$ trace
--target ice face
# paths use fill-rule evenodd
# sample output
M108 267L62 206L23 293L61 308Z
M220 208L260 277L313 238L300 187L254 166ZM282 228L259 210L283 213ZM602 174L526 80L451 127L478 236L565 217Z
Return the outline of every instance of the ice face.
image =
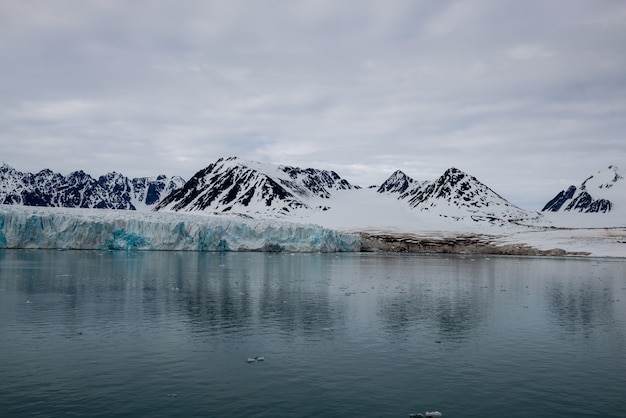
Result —
M231 251L318 252L359 251L360 241L357 235L341 233L314 225L306 225L275 221L241 219L230 217L169 213L30 207L2 205L0 209L0 248L49 248L72 249L153 250Z

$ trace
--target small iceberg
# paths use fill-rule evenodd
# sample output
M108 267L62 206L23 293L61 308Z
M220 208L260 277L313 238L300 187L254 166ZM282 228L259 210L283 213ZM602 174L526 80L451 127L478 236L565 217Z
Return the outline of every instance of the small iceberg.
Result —
M428 411L423 414L419 413L413 413L409 414L409 418L436 418L444 416L441 412L437 411Z
M248 363L252 363L256 361L256 359L254 358L248 357L250 358L247 358L246 362Z

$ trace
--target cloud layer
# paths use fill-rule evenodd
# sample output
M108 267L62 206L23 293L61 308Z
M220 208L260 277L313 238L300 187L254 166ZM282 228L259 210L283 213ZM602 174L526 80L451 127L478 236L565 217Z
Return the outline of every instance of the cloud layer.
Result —
M371 1L173 1L71 0L19 2L0 0L0 159L25 172L47 168L66 173L80 168L95 175L115 170L134 177L162 173L187 177L222 156L238 156L260 161L336 170L353 183L364 185L380 183L397 168L417 179L431 180L453 165L477 177L509 200L528 209L537 209L564 187L610 165L626 163L626 5L623 1L579 0L514 2L489 0L416 2L409 0Z

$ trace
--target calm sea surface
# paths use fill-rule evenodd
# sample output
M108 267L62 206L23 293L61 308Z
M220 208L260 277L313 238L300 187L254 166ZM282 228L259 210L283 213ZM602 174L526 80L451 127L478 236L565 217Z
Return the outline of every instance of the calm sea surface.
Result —
M304 417L407 417L412 413L440 410L444 417L626 417L626 264L625 260L391 255L371 254L302 254L0 250L0 417L52 416L153 417L193 416ZM265 361L246 362L261 355Z

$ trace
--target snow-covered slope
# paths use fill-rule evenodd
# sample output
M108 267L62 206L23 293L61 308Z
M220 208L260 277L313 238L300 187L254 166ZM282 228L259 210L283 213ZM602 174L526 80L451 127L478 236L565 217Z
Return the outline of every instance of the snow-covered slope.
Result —
M14 206L10 205L0 205L0 248L39 248L84 249L227 251L322 252L358 251L360 247L359 236L339 233L317 226L274 221L245 219L229 216L211 216L192 214L62 208Z
M597 213L618 212L623 213L626 217L626 181L617 166L611 165L605 170L600 171L584 180L581 185L577 187L573 185L566 190L561 191L551 200L545 205L542 211L547 212L568 212Z
M334 191L354 189L352 185L334 172L309 168L307 169L254 162L233 157L225 159L220 159L197 173L181 188L170 195L157 205L156 211L201 211L211 213L230 213L243 214L253 217L283 218L298 213L307 212L315 209L326 210L324 202L330 199Z
M367 194L369 199L384 202L391 206L391 200L380 197L352 185L334 172L314 169L305 169L253 162L237 158L219 159L196 174L182 187L163 200L155 209L161 211L202 211L210 213L235 213L257 218L309 219L322 220L328 217L315 215L321 212L347 212L341 205L348 204L354 216L358 216L369 205L363 206L360 196ZM435 181L415 181L402 172L398 170L378 188L377 192L382 195L392 195L403 201L416 212L425 212L456 219L467 218L473 221L512 221L538 217L537 213L522 210L511 204L476 179L452 167ZM348 194L352 197L347 201L342 197Z
M381 193L396 195L398 199L406 201L409 206L420 212L425 212L458 219L465 218L470 218L475 221L492 221L497 220L514 221L531 219L539 217L536 212L523 210L510 203L474 177L454 168L450 168L434 181L427 181L417 182L400 171L396 171L377 191Z
M82 171L75 171L66 176L45 169L35 174L20 172L3 163L0 167L0 203L7 204L32 206L69 207L105 209L148 210L173 190L183 185L185 181L181 178L161 176L150 178L140 178L130 179L118 173L113 172L102 176L97 180Z

